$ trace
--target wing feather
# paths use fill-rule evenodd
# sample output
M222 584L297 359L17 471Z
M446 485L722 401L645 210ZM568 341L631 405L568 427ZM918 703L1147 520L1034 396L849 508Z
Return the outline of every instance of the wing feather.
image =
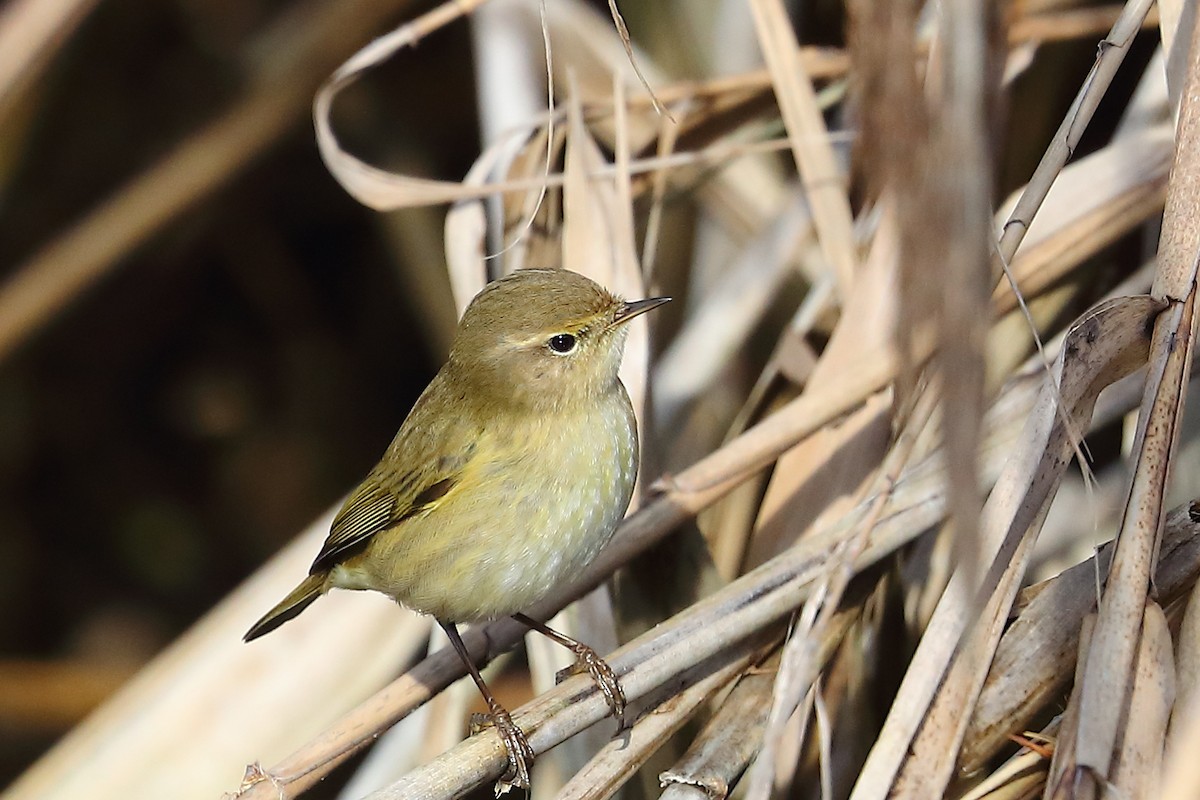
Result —
M310 570L310 574L326 571L365 548L373 535L398 525L407 519L431 511L457 486L474 457L481 430L462 415L444 415L436 419L430 418L428 403L423 402L442 376L440 374L415 406L391 445L387 455L349 497L334 520L330 533Z

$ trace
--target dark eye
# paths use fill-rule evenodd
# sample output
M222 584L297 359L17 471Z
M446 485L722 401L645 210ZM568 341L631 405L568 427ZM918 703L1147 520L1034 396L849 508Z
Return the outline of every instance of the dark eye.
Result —
M552 351L558 354L569 354L577 347L577 340L574 335L567 333L555 335L548 340L547 345Z

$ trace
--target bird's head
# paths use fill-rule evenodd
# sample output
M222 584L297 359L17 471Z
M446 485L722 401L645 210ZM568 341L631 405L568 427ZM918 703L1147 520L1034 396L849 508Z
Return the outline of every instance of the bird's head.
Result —
M664 297L627 302L582 275L564 269L524 269L489 284L471 301L459 325L448 361L457 378L465 381L487 402L547 408L592 398L615 387L627 331L624 323L670 299Z

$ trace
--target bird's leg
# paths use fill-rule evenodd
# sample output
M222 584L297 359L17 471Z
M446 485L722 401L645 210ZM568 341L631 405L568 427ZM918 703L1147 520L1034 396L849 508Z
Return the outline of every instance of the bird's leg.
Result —
M543 623L523 614L516 614L512 617L532 630L544 635L573 652L576 657L576 662L570 670L570 674L577 674L587 671L603 694L610 709L612 716L616 719L619 733L624 729L624 714L626 706L626 699L622 688L613 670L593 648L549 627Z
M524 733L514 722L509 713L494 696L479 672L454 624L439 622L463 662L488 706L490 718L504 745L508 760L508 768L497 785L497 796L511 786L526 790L530 787L530 768L535 758L535 754Z

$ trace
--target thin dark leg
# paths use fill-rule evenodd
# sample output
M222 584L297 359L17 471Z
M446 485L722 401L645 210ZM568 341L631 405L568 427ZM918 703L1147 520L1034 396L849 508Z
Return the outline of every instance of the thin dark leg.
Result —
M530 785L529 769L535 759L535 754L525 735L513 721L508 711L498 702L485 682L473 661L454 624L439 622L463 662L488 706L491 719L504 744L510 765L501 779L501 784L509 784L521 789L528 789Z
M618 734L624 729L624 714L626 706L626 698L614 672L593 648L553 629L543 623L524 614L513 614L514 619L534 631L542 634L572 651L576 657L575 672L587 671L604 695L613 717L617 720Z

